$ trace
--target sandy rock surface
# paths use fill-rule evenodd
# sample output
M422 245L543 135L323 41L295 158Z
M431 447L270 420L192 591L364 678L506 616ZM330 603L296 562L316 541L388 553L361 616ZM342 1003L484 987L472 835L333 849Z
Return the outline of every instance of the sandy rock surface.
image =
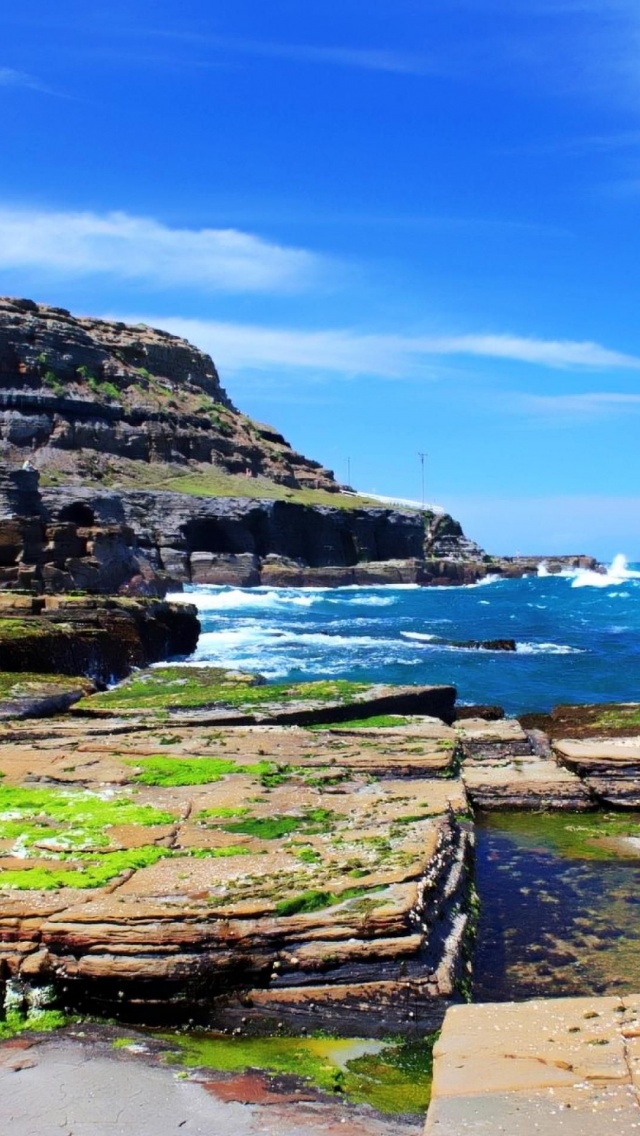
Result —
M487 1136L505 1132L520 1136L536 1136L540 1133L567 1136L599 1136L610 1132L620 1136L633 1136L640 1124L640 1109L637 1096L638 1042L640 1035L640 997L572 998L520 1003L491 1004L455 1007L448 1012L440 1039L435 1048L434 1088L425 1131L427 1136Z

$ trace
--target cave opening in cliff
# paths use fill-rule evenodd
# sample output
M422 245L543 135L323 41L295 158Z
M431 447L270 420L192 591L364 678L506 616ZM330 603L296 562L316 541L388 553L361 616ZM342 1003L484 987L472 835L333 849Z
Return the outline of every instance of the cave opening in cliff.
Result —
M93 510L90 506L83 502L74 502L63 507L60 511L58 517L59 521L64 522L71 522L82 527L89 527L95 525L95 515Z
M254 552L253 539L245 527L211 518L202 518L189 521L182 529L189 553L195 552L224 553L233 553Z

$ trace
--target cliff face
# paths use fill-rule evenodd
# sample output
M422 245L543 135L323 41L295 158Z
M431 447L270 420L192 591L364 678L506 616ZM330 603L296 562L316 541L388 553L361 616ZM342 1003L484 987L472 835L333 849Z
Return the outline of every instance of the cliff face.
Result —
M0 588L111 593L130 588L142 595L162 595L167 586L185 583L303 585L467 582L486 572L481 548L466 539L459 524L448 516L367 504L366 499L343 495L331 472L294 451L277 431L254 422L236 410L222 386L212 360L186 341L153 328L72 316L66 310L13 299L0 299ZM188 492L164 491L160 486L182 487Z
M276 430L250 420L235 408L221 385L212 359L181 338L147 327L72 316L66 310L15 299L0 299L0 444L5 460L21 463L26 457L51 477L98 482L131 473L131 463L138 463L143 484L142 464L167 464L177 472L212 465L227 473L250 473L293 488L315 487L337 493L339 487L329 470L295 452Z

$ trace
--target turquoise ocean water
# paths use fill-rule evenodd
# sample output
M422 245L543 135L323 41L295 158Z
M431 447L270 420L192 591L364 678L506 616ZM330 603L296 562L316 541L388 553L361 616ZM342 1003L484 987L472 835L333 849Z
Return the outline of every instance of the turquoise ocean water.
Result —
M388 587L371 588L297 589L206 587L189 589L188 599L197 602L203 629L193 660L262 673L271 681L304 680L329 676L365 681L401 683L454 683L462 702L498 703L510 714L547 709L560 702L640 700L640 568L618 556L604 576L582 570L560 576L544 574L518 580L491 579L478 585L452 588ZM465 649L444 641L484 640L509 637L517 642L516 652Z

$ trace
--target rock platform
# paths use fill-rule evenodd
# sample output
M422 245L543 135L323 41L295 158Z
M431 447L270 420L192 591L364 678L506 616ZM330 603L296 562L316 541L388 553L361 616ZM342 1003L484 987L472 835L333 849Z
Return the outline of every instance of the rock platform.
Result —
M601 1136L605 1133L632 1136L640 1129L640 996L571 998L527 1002L458 1006L449 1010L435 1050L433 1091L424 1136L497 1136L501 1133L518 1136Z
M43 724L15 722L0 727L0 969L11 998L28 1002L34 989L51 984L66 1004L145 1021L188 1017L231 1027L270 1028L284 1019L291 1028L338 1028L342 1034L424 1032L436 1027L465 973L464 937L468 926L469 848L464 787L455 773L455 731L438 719L415 716L408 724L371 729L337 725L316 731L297 727L261 726L218 729L168 720L161 711L134 719L65 717Z
M344 1037L423 1037L445 1024L436 1053L434 1095L427 1119L426 1136L535 1135L600 1136L603 1130L626 1136L639 1129L640 997L543 1000L525 1004L461 1005L469 981L473 923L473 810L582 811L636 803L640 736L629 732L639 708L624 707L622 735L562 738L510 719L455 716L453 687L384 688L333 681L277 686L252 675L167 664L132 675L112 691L93 693L86 680L67 679L65 713L24 720L10 701L22 683L24 696L42 699L65 683L57 676L9 676L0 728L0 989L6 1013L31 1014L51 1005L142 1025L188 1023L239 1035L330 1032ZM404 1122L349 1115L353 1133L405 1132ZM28 1125L33 1108L27 1094L10 1091L7 1117ZM264 1130L265 1115L238 1113L238 1131ZM36 1085L49 1067L26 1056L24 1070ZM54 1077L68 1058L64 1048L49 1050ZM307 1121L296 1105L287 1120L299 1132ZM110 1076L111 1063L102 1063L95 1076ZM618 838L602 826L608 846ZM600 725L617 720L611 708Z
M277 687L252 676L201 668L164 665L135 675L110 692L86 694L62 715L40 722L13 717L0 723L0 976L11 1000L28 1005L35 991L50 985L64 1004L139 1021L193 1020L226 1028L268 1030L282 1022L295 1032L330 1027L345 1035L427 1032L438 1027L448 1006L459 1000L468 978L468 938L472 925L470 858L473 808L583 811L635 800L640 738L554 740L513 720L466 717L454 722L452 687L380 688L334 681Z

